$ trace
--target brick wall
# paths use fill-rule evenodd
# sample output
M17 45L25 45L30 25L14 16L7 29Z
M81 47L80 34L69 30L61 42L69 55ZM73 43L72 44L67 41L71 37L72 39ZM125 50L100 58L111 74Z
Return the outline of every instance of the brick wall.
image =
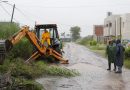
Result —
M94 35L97 36L103 36L103 25L94 25Z

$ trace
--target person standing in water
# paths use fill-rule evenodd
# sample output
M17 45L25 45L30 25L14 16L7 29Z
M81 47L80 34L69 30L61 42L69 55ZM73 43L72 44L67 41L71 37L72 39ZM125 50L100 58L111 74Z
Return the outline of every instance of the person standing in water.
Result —
M116 48L115 44L112 40L110 41L109 42L106 49L106 54L108 58L108 69L106 69L110 71L111 69L111 63L114 63L114 69L112 70L116 71L116 64L115 66L116 54L115 56L116 52Z
M116 43L117 50L116 51L116 65L118 68L119 69L115 72L118 73L122 73L122 69L124 61L124 53L125 49L121 43L121 40L117 40Z

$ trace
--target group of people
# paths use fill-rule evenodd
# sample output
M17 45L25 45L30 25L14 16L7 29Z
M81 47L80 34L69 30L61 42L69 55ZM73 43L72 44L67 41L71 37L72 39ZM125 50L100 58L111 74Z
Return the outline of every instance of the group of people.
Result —
M112 69L116 72L114 73L122 73L122 69L124 58L124 52L125 50L122 44L121 45L121 40L110 40L108 43L106 50L106 53L108 57L108 69L106 69L110 71L111 69L111 63L114 63L114 69Z

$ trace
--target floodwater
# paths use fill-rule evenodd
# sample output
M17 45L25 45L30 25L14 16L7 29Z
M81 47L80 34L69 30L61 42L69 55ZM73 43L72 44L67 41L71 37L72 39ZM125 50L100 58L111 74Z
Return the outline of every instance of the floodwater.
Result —
M70 64L64 66L70 69L75 69L81 73L81 75L79 76L69 78L59 77L45 77L37 79L36 81L40 83L44 86L45 90L130 90L130 70L123 68L123 73L121 74L117 74L112 71L110 72L106 70L107 68L107 60L104 58L100 56L95 53L91 52L90 50L83 46L75 44L76 43L67 43L65 46L64 51L65 49L65 54L64 56L68 58Z

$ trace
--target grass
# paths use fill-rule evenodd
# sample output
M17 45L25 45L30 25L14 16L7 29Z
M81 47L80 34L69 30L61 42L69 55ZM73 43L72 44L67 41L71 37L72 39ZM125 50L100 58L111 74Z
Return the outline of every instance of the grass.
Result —
M78 44L86 46L88 48L94 52L100 55L105 58L107 58L105 54L105 52L106 46L103 44L98 44L94 46L95 45L91 46L90 46L88 42L90 41L85 38L83 38ZM130 48L127 48L125 52L126 57L124 61L124 66L129 69L130 69Z
M130 59L126 59L124 62L124 66L129 69L130 69Z
M50 65L42 61L38 61L30 64L25 64L23 59L17 58L16 59L9 61L11 60L6 59L3 65L0 65L0 73L4 73L3 74L8 72L8 74L9 72L12 78L13 76L15 84L10 86L13 86L13 88L17 86L21 86L25 87L25 86L29 85L30 88L35 87L35 89L30 89L33 90L41 90L41 88L43 88L40 84L35 82L34 80L39 77L48 76L56 76L69 77L73 77L79 75L80 75L77 71L68 69L67 68L54 65Z
M98 44L94 46L91 46L87 44L86 46L85 44L85 46L94 52L102 56L102 57L106 57L105 52L105 48L107 47L103 44Z
M28 89L28 90L36 90L41 90L41 85L35 82L35 78L37 78L45 75L46 76L50 75L51 76L58 76L67 77L71 77L75 76L80 75L77 71L73 70L70 70L66 68L54 65L50 65L41 61L35 62L28 65L24 63L24 59L29 57L32 53L33 47L27 39L23 38L20 42L13 47L13 49L6 55L8 56L5 61L3 65L0 65L0 72L1 74L10 73L12 79L13 77L14 81L14 84L9 87L12 88L8 90L15 90L14 87L19 86L23 86L23 88L28 88L29 87L34 89ZM20 29L19 25L17 23L1 22L0 23L0 39L6 39L10 38L13 34L19 31ZM22 90L27 90L25 89ZM27 86L28 85L30 86Z
M12 89L10 90L17 90L19 86L21 88L23 89L21 90L39 90L44 89L42 85L38 83L33 80L29 80L22 78L15 78L13 83L11 87L9 87L10 89L8 90Z
M91 50L94 52L105 58L106 57L105 52L105 50Z
M0 22L0 39L6 39L13 35L15 33L19 30L20 30L19 24L17 23L4 22Z
M25 76L25 78L27 78L26 75L27 76L32 79L36 78L43 75L61 76L68 77L79 75L79 73L74 70L70 70L64 67L62 67L54 65L50 65L42 61L35 62L31 64L28 64L30 65L24 63L24 60L23 60L19 58L16 59L12 61L8 60L5 61L3 65L0 65L0 71L1 73L5 73L10 71L12 76L16 76L14 77L21 76Z
M75 70L69 70L69 69L57 66L51 66L46 69L48 75L59 76L69 77L73 77L79 75L81 75Z
M105 58L107 58L105 54L105 50L91 50L94 52L100 55ZM126 58L124 61L124 66L129 69L130 69L130 58Z
M13 47L10 52L9 52L7 56L8 56L8 58L13 60L15 58L20 58L25 59L29 58L32 54L34 46L33 48L33 46L29 41L28 39L24 38L23 39L19 41L20 42L13 46ZM25 52L26 52L26 53L25 54Z

